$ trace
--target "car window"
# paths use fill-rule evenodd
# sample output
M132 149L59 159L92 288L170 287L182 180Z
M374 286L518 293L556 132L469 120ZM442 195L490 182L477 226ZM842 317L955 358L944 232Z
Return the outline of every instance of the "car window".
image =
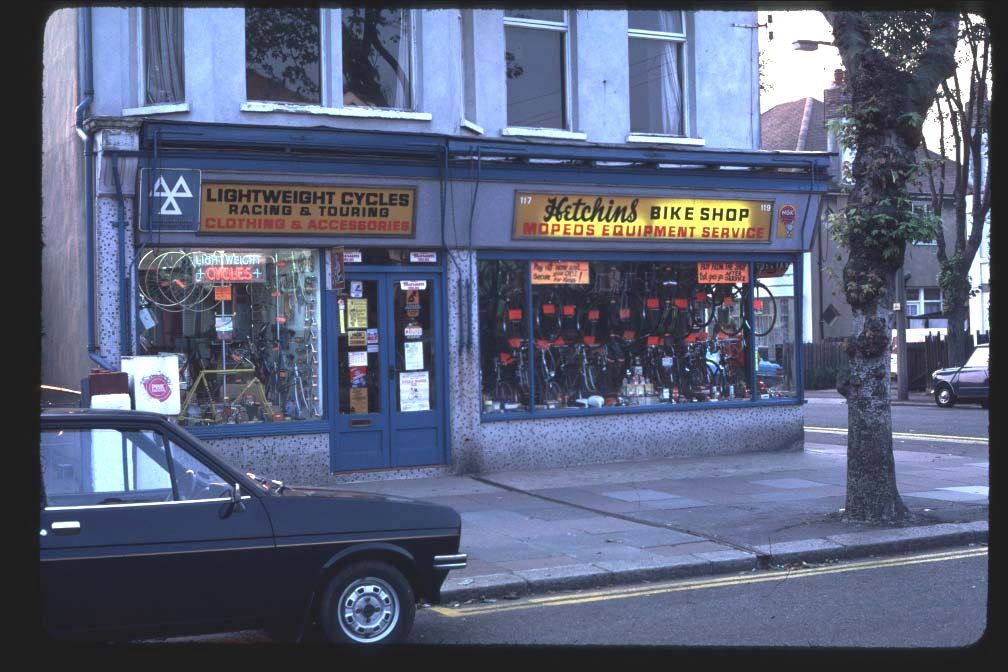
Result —
M170 451L178 490L178 500L212 499L230 496L231 486L225 478L221 476L204 462L174 442L169 440Z
M40 437L40 455L46 506L78 506L119 504L124 503L169 501L174 498L164 439L158 432L122 431L114 429L65 429L42 431Z
M989 358L989 348L984 347L975 349L966 363L966 366L973 367L987 367Z

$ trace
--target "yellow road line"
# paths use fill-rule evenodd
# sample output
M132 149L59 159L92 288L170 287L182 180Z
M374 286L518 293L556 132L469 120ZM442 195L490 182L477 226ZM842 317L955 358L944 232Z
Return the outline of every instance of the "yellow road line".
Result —
M985 444L989 443L989 439L985 437L944 435L927 434L911 432L892 432L893 438L906 439L918 439L939 441L961 443L980 443ZM804 430L809 432L846 435L849 433L847 428L805 426Z
M868 570L961 559L987 555L987 547L962 551L939 552L906 557L881 560L872 560L825 566L740 576L733 576L710 579L692 580L630 588L614 588L566 595L531 598L518 602L485 604L456 608L440 606L431 609L444 616L453 618L551 606L565 606L609 600L649 596L681 591L725 587L802 578L837 573Z

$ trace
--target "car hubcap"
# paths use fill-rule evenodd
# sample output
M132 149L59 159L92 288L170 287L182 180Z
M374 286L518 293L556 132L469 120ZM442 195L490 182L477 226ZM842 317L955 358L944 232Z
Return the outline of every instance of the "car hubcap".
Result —
M343 591L340 601L340 625L345 635L358 642L375 642L384 638L393 631L399 617L399 606L394 590L383 580L373 577L367 577L353 582Z
M951 395L948 389L942 389L939 393L939 399L940 403L945 404L949 403L950 399L951 399Z

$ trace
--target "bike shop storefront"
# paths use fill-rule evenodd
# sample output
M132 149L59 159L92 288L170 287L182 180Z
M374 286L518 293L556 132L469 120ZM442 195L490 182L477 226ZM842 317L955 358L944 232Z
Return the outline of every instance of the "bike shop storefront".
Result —
M481 383L473 402L479 417L468 446L453 446L476 469L506 469L677 455L699 455L797 448L802 442L802 255L818 217L819 197L807 188L752 189L746 180L720 174L721 188L665 188L541 184L483 185L482 211L508 214L481 219L473 238L478 292L478 354L469 361Z
M417 207L429 195L421 181L265 175L164 166L188 161L167 155L158 167L141 170L139 226L135 268L138 355L175 354L179 362L178 381L182 398L178 422L239 463L296 483L323 483L335 474L375 469L414 470L447 465L443 256L431 225L438 217Z

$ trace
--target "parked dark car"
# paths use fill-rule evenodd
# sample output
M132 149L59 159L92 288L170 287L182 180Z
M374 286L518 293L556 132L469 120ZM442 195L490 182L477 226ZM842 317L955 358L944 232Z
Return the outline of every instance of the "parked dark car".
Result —
M938 407L950 407L959 401L979 403L986 408L989 403L990 384L989 365L989 344L982 344L977 346L969 358L962 366L945 368L934 371L928 385L928 392L933 395Z
M322 638L333 643L375 644L402 641L412 626L419 599L436 605L449 570L466 566L467 555L459 552L461 519L452 508L392 497L353 492L295 488L233 468L190 434L156 414L88 409L42 410L40 444L42 495L39 533L43 627L52 637L81 636L115 639L265 629L278 638Z

